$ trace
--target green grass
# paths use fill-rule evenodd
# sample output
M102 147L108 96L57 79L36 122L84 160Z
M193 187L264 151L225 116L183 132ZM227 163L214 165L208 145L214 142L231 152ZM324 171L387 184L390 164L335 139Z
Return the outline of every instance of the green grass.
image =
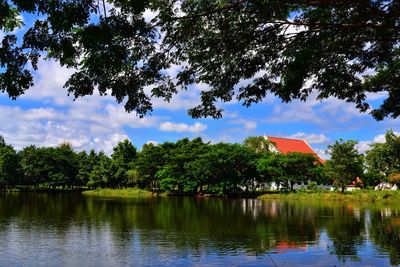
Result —
M107 197L112 197L131 198L145 198L149 197L162 196L163 194L156 193L141 189L134 188L120 189L110 189L104 188L106 189L100 189L90 190L82 192L82 194L86 196Z
M351 192L346 192L343 194L339 192L295 192L286 194L284 193L269 193L259 196L258 199L264 199L262 200L273 199L301 200L339 201L360 202L367 202L371 203L380 202L400 202L400 191L385 191L363 190L358 190Z

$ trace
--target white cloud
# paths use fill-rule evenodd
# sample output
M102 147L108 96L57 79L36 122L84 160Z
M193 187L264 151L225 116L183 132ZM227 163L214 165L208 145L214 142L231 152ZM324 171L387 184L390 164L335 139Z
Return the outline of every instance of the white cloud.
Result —
M242 118L238 118L240 119L235 119L230 121L229 123L234 124L238 124L243 125L244 130L248 131L255 130L253 129L257 128L257 123L255 121L249 120Z
M373 140L374 143L382 143L386 142L385 134L381 134L376 136L375 136ZM400 134L400 132L396 131L392 132L397 136L399 136Z
M280 103L275 106L272 113L269 118L266 119L266 122L271 123L294 122L304 122L318 124L322 124L326 121L315 113L314 108L318 103L315 101L311 100L306 102L299 101L295 101L288 104L284 104Z
M317 125L324 128L324 130L342 127L338 125L341 125L345 124L347 130L351 130L362 127L361 119L365 123L366 119L369 115L361 112L356 108L354 104L350 103L331 97L321 101L316 99L317 95L314 93L304 102L299 100L295 100L290 103L284 104L281 103L277 97L271 114L264 121L268 123L298 122Z
M73 101L73 97L67 97L67 90L63 87L68 78L73 74L75 70L66 68L60 66L58 62L54 61L47 61L41 60L38 65L38 71L35 73L34 86L28 90L25 94L20 97L20 99L35 100L50 104L62 105L71 104Z
M21 108L17 106L0 105L0 126L0 134L4 136L7 142L19 150L28 145L47 146L57 146L62 143L69 142L76 150L88 150L94 148L98 150L103 150L107 153L111 153L113 146L119 141L128 137L126 133L126 128L136 129L141 128L158 127L161 118L156 116L140 118L133 113L127 113L122 104L117 104L111 96L101 96L97 93L74 101L72 97L67 97L67 92L63 85L73 71L61 67L55 61L41 61L35 77L35 86L19 99L31 102L40 102L40 108Z
M358 143L356 146L357 150L361 153L365 153L367 151L371 148L371 144L376 143L382 143L386 142L385 134L380 134L376 136L371 140L363 141L358 142ZM398 136L400 135L400 132L394 131L394 134Z
M358 151L358 152L363 154L370 149L370 145L373 143L370 141L361 141L357 143L355 147Z
M197 85L192 85L187 88L187 90L179 90L177 94L174 94L169 102L166 101L162 98L152 97L151 101L155 109L161 109L173 111L184 110L195 107L201 103L200 98L200 92L204 89L202 84L195 84ZM171 75L171 78L175 76L178 70L179 69L174 67L167 72ZM145 92L149 95L151 95L151 87L146 87Z
M322 144L327 143L331 140L328 137L323 134L317 134L313 133L309 134L303 132L299 132L289 136L289 138L300 139L307 141L310 144Z
M143 18L144 18L146 22L151 22L151 20L155 18L158 14L160 12L156 11L153 11L149 9L146 9L144 13L143 14Z
M320 157L323 159L329 159L330 156L326 153L326 150L318 148L315 148L314 150L318 155Z
M208 127L204 124L197 122L196 121L193 125L189 125L184 123L179 123L165 122L160 124L159 130L167 132L180 132L197 133L205 131L207 128Z
M96 114L96 110L92 110L88 115L88 120L76 116L69 111L63 112L51 108L27 109L22 109L18 107L0 106L0 114L1 112L0 123L1 126L0 133L5 138L7 143L9 143L19 150L29 145L44 146L57 146L68 141L76 150L88 150L93 148L97 150L103 150L107 153L111 153L114 146L117 142L129 137L124 133L123 126L129 126L125 121L119 124L108 123L112 120L112 113L106 113L103 115Z
M147 144L151 144L156 145L160 144L156 141L150 140L145 143Z
M331 116L329 117L340 123L350 122L355 118L359 117L366 116L366 114L360 113L360 111L356 108L354 104L343 101L336 98L331 97L321 102L317 107L315 114L316 116L321 115L326 117Z
M231 112L231 111L224 110L223 114L223 118L237 118L239 117L239 113L236 111Z
M368 100L376 100L384 98L387 98L388 96L388 92L381 91L383 92L370 93L366 93L366 96Z
M151 101L152 101L153 107L156 109L163 109L172 111L185 110L192 108L200 104L200 96L199 92L192 87L190 87L187 91L183 90L174 95L170 101L169 103L162 98L153 97Z
M52 108L33 108L35 109L30 109L29 112L26 112L22 114L22 118L28 120L32 121L37 120L46 120L63 119L64 117L64 115L62 113L58 112Z
M100 146L104 152L105 150L105 153L110 154L112 153L113 149L117 144L119 142L129 138L126 134L122 133L112 133L114 134L109 134L103 137L103 139L98 137L94 139L90 143L88 147L92 149L98 150Z

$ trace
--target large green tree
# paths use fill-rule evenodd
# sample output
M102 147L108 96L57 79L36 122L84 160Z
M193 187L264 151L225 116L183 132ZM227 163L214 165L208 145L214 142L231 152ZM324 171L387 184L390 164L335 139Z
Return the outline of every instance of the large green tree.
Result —
M7 189L9 186L13 186L19 184L20 184L20 171L19 158L17 152L11 146L5 145L0 145L0 189L3 188Z
M282 154L265 153L257 160L257 170L263 178L263 182L274 182L278 185L282 185L284 190L293 190L293 185L297 183L306 183L309 181L320 181L321 176L320 171L321 165L314 155L302 153L294 153Z
M34 146L30 146L25 148L19 152L21 167L23 178L23 184L30 186L46 185L50 187L63 186L71 187L81 185L79 181L76 180L79 170L79 164L77 155L69 144L62 144L56 148L52 147L44 147L38 148Z
M200 174L201 186L207 190L207 192L223 195L236 194L244 190L255 189L259 181L259 176L256 170L256 162L257 154L253 151L239 144L219 143L208 147L207 151L192 163L198 168L191 166L193 171L197 169L197 173Z
M167 153L165 158L166 162L158 171L156 175L160 180L161 188L168 191L176 191L180 193L187 192L191 192L196 193L201 184L201 179L198 178L195 171L194 173L190 163L194 161L207 151L207 144L203 143L202 138L196 138L190 141L187 137L178 141L174 145Z
M285 178L290 182L290 190L293 190L293 185L297 183L306 183L309 181L315 181L319 180L318 178L319 172L318 172L320 164L318 160L314 155L305 153L298 153L295 152L286 154L281 157L281 165L283 166Z
M369 109L367 94L382 91L386 92L386 98L381 105L371 111L376 120L389 116L396 118L400 115L400 52L398 44L400 37L400 3L394 0L357 0L353 1L297 0L223 0L219 1L199 0L107 0L113 7L107 11L103 1L91 0L64 0L56 1L30 0L0 0L0 29L8 31L0 45L0 91L7 92L11 98L16 98L33 85L32 70L36 70L39 57L43 55L56 60L62 65L76 70L65 85L69 93L76 97L91 95L96 88L103 94L109 91L120 102L124 101L126 110L144 115L152 110L151 96L157 96L168 100L180 89L195 83L204 83L210 87L201 92L201 104L189 110L192 117L213 116L222 117L222 109L215 104L236 98L246 106L259 102L268 94L274 94L287 103L295 99L306 100L313 91L319 100L332 96L353 103L363 112ZM33 23L24 28L23 41L10 31L22 25L17 15L28 14ZM179 65L178 74L168 74L164 71L174 64ZM155 11L155 18L149 21L144 18L144 13L149 10ZM240 83L244 78L248 83Z
M89 154L84 151L81 152L77 154L78 164L78 173L76 177L77 184L80 186L86 186L89 180L90 174L94 167L97 163L98 159L97 160L97 155L93 149L89 152Z
M64 143L59 146L55 149L51 151L53 155L50 155L50 157L54 163L53 168L51 172L50 179L50 183L54 185L65 185L69 187L74 186L80 185L80 183L76 178L79 171L79 164L77 155L70 144Z
M328 178L334 180L337 185L341 190L342 194L344 192L346 185L356 179L356 177L361 177L363 174L363 156L359 153L355 147L358 142L352 140L346 141L340 140L329 146L327 152L331 157L325 164L325 168Z
M144 188L148 188L152 190L158 190L160 186L159 179L156 174L162 167L165 163L166 153L166 148L171 146L171 143L165 143L162 145L157 145L150 143L144 145L138 155L135 165L135 169L139 175L136 178L136 183L139 187Z
M126 186L128 181L128 171L134 168L134 163L137 157L137 151L133 144L127 139L125 139L117 144L113 149L113 154L111 155L112 161L112 166L114 174L113 176L114 180L110 181L110 186L115 187L122 186Z
M5 142L5 141L4 137L0 135L0 146L2 146L6 145Z
M22 184L28 186L37 186L41 181L43 173L42 168L43 170L43 158L41 154L41 150L34 145L23 148L23 150L19 152L20 158L22 177Z
M102 151L97 154L98 160L97 164L93 166L93 168L89 175L89 180L87 184L89 188L107 187L113 179L112 166L112 162L110 158L103 152Z
M366 161L369 173L373 174L374 173L383 175L383 177L388 177L391 173L400 173L400 136L396 135L391 129L385 135L385 143L375 143L371 145L371 149L366 152Z

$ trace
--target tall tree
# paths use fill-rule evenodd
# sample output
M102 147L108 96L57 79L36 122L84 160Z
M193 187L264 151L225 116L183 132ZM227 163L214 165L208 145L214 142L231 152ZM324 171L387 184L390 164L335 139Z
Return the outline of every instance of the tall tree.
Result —
M203 143L202 138L196 138L190 141L187 137L183 139L179 140L174 144L173 148L168 151L165 158L166 162L165 164L156 174L160 181L161 188L168 191L176 191L180 193L187 192L191 192L196 193L201 184L201 180L196 177L192 170L190 163L198 158L203 154L204 154L207 148L207 144Z
M329 178L333 179L337 185L341 188L341 192L343 193L347 184L356 179L356 177L361 177L363 174L363 156L359 153L355 147L358 142L351 140L347 141L339 140L334 143L333 145L329 145L327 152L331 157L325 164L326 172Z
M210 146L204 154L200 156L198 165L205 164L199 169L203 171L202 178L204 179L201 184L206 186L208 192L221 195L236 194L242 191L255 187L258 180L258 173L256 172L255 159L257 155L252 151L245 147L239 144L218 143Z
M257 162L257 169L264 178L264 182L274 182L278 185L282 185L284 190L293 190L293 184L298 183L312 181L318 181L320 177L320 163L313 154L297 153L282 154L275 154L265 153Z
M167 149L165 149L173 144L167 143L162 144L164 145L155 145L150 143L144 145L138 155L135 165L135 169L138 173L139 178L136 184L140 187L144 187L148 188L152 190L158 190L160 185L159 183L159 179L156 175L157 173L165 163L166 153Z
M53 170L51 174L50 180L53 185L65 185L69 187L74 186L80 185L76 178L79 171L79 164L78 160L77 155L70 144L64 143L57 147L53 152L52 159L55 164L54 165Z
M20 167L18 154L16 152L11 146L6 145L2 146L0 144L0 188L3 187L7 190L7 187L16 185L20 183Z
M383 175L383 177L387 177L391 174L400 172L400 136L395 134L391 129L385 135L385 143L375 143L371 145L371 149L366 152L366 161L368 168L368 173L377 173Z
M113 154L111 155L112 159L112 166L114 174L114 180L110 181L110 185L114 187L119 186L126 186L128 180L127 171L134 167L134 163L137 157L137 150L129 140L125 139L117 144L113 149Z
M91 149L88 155L85 151L80 152L77 156L79 163L79 168L78 173L76 178L77 180L78 185L83 186L87 185L87 182L88 184L90 178L90 174L98 163L98 158L96 153L93 149Z
M76 69L65 85L69 93L79 97L92 94L96 88L103 94L110 90L119 103L125 100L125 109L144 115L152 110L151 95L169 100L180 89L195 83L206 83L210 88L201 92L201 104L189 110L192 117L213 116L222 117L222 109L215 104L221 101L230 101L235 97L246 106L259 102L268 94L274 94L287 103L295 99L306 100L312 92L319 100L334 96L348 102L353 102L360 111L367 111L369 107L367 93L386 92L386 98L381 105L370 112L378 120L388 116L395 118L400 115L400 63L399 52L400 28L399 24L400 4L394 0L316 1L293 0L272 1L266 0L246 0L228 1L190 0L186 1L170 0L107 0L113 7L106 11L97 0L24 1L18 0L1 0L0 30L10 31L19 26L18 15L27 12L34 23L24 28L23 40L18 40L15 34L8 32L0 43L0 90L15 98L34 85L31 70L36 68L39 57L43 55L56 60L64 66ZM181 66L177 74L168 76L165 72L173 63ZM154 11L155 18L149 21L144 18L144 12ZM249 82L244 85L239 84L244 78ZM146 87L153 88L150 93L145 92Z
M106 187L109 183L109 181L113 179L112 176L113 175L112 170L112 164L111 160L104 152L100 152L99 154L98 152L98 162L93 168L89 176L89 180L88 185L91 188Z
M24 148L19 153L21 163L22 181L22 185L35 186L39 184L42 176L41 169L42 156L40 155L40 151L37 147L33 146L29 146Z
M289 153L285 155L281 158L282 162L280 163L283 165L285 178L290 182L290 190L293 190L293 185L297 183L306 183L309 181L314 181L318 180L318 168L320 164L318 160L314 155L305 153L300 153L292 152L294 153Z
M1 147L6 145L4 137L0 135L0 147Z

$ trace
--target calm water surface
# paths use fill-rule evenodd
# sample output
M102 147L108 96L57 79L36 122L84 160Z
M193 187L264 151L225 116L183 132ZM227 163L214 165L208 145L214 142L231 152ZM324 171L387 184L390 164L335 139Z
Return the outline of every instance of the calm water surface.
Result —
M364 206L334 203L316 203L248 200L175 198L163 198L128 200L88 198L77 194L32 194L0 194L0 266L222 266L387 266L400 264L400 206Z

